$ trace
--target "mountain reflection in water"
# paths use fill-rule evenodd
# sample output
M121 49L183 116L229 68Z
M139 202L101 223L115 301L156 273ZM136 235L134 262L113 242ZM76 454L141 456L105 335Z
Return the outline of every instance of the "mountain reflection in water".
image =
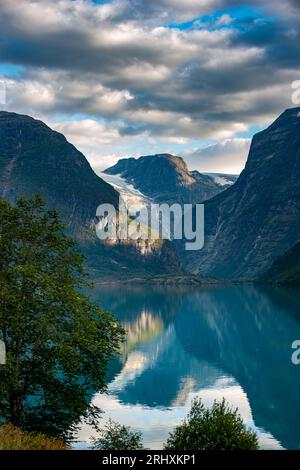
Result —
M105 416L142 431L145 445L151 448L160 449L169 432L185 417L193 397L200 396L209 407L215 399L226 398L232 406L238 407L244 421L258 432L262 448L300 449L300 367L291 363L291 344L296 339L300 339L300 293L293 289L289 290L277 288L258 288L251 286L239 286L195 289L134 287L100 287L97 291L96 299L102 307L113 312L129 332L127 342L122 348L121 357L112 364L108 376L109 386L107 395L96 394L93 401L105 411ZM79 440L86 441L94 432L84 425L79 432Z

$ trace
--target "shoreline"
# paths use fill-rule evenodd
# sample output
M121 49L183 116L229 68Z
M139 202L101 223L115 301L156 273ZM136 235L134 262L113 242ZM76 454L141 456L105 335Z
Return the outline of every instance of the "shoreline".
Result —
M197 277L199 276L181 275L183 276L177 275L179 276L167 276L143 277L135 277L123 279L96 278L91 281L96 285L141 285L145 285L158 286L162 285L167 286L185 286L189 287L214 286L227 286L239 284L253 284L253 281L239 281L223 279L211 278Z

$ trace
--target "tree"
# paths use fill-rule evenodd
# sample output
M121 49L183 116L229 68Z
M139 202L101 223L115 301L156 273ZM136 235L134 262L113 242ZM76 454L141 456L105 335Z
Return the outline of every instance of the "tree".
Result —
M6 348L6 365L0 365L0 414L2 422L8 422L23 429L40 431L51 437L71 434L81 417L91 420L98 418L99 410L88 404L94 391L104 391L106 366L112 355L116 354L124 333L110 313L101 310L81 291L88 286L83 266L83 258L76 248L76 243L67 236L56 212L47 210L41 198L35 196L29 199L20 197L15 206L6 201L0 200L0 329Z
M144 449L141 437L141 433L131 431L130 427L124 426L109 420L105 426L104 429L99 431L101 437L92 439L93 443L93 450L140 450Z
M246 428L237 410L231 409L224 399L220 402L215 401L211 409L205 409L200 399L195 399L187 418L183 423L176 427L174 432L170 434L167 442L164 447L167 450L193 450L258 450L258 442L257 437L254 432Z

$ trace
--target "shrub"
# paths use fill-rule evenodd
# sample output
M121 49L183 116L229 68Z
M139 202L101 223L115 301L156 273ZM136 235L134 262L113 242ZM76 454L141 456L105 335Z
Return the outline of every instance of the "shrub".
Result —
M184 422L175 428L174 432L170 434L164 448L168 450L258 450L258 442L256 434L250 430L246 428L237 410L231 409L224 399L220 402L215 401L211 409L206 409L203 405L200 399L196 399L192 404L191 410Z
M109 420L104 429L99 431L101 437L92 439L93 443L92 450L142 450L143 446L141 437L141 433L131 431L129 427L124 426Z

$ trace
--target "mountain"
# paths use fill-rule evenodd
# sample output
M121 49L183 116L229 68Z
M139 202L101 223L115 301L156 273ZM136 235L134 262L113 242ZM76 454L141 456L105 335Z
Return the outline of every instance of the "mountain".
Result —
M0 112L0 198L14 201L19 194L30 196L36 192L43 196L49 208L55 208L59 211L69 233L79 242L80 246L87 258L87 266L95 276L113 277L114 279L132 276L148 276L172 273L181 273L179 262L170 242L164 242L160 240L150 243L146 247L134 242L130 244L114 243L102 243L96 238L95 229L95 216L98 205L102 203L109 203L117 207L119 199L119 193L110 185L95 174L83 154L67 141L63 135L52 130L42 122L26 116L8 112Z
M284 448L299 449L300 375L291 360L291 344L299 330L299 319L300 299L296 289L290 289L233 285L213 289L206 287L199 289L156 289L148 290L136 288L129 291L118 289L112 294L111 289L98 291L96 299L107 309L112 310L129 332L129 348L122 351L118 369L109 377L108 386L119 402L126 403L126 407L138 404L146 419L151 408L159 407L169 413L175 406L176 417L179 407L184 414L183 406L190 407L190 398L196 394L209 399L224 396L246 413L268 440L274 446L273 436ZM153 438L158 432L156 414L151 423L147 420Z
M282 256L277 259L273 264L269 270L262 276L261 281L275 284L284 285L300 285L300 241L295 246Z
M97 176L93 171L85 157L59 133L52 130L42 122L30 117L7 112L0 112L0 198L14 200L18 194L31 195L36 192L42 194L50 207L59 208L64 222L70 229L78 234L82 227L90 226L95 217L97 205L105 202L110 203L117 207L118 201L118 193L108 184Z
M235 184L205 204L205 248L198 252L186 253L185 265L190 272L234 279L254 279L270 268L273 262L296 244L300 236L300 108L287 109L270 127L254 136L246 166Z
M160 154L156 155L144 156L137 159L132 158L122 159L117 162L117 164L105 170L104 173L110 175L117 175L124 179L135 188L139 190L143 195L157 202L178 203L190 203L194 204L211 198L225 189L229 180L216 179L210 175L201 174L197 171L189 171L185 162L181 157L168 154ZM226 182L224 187L224 180Z

